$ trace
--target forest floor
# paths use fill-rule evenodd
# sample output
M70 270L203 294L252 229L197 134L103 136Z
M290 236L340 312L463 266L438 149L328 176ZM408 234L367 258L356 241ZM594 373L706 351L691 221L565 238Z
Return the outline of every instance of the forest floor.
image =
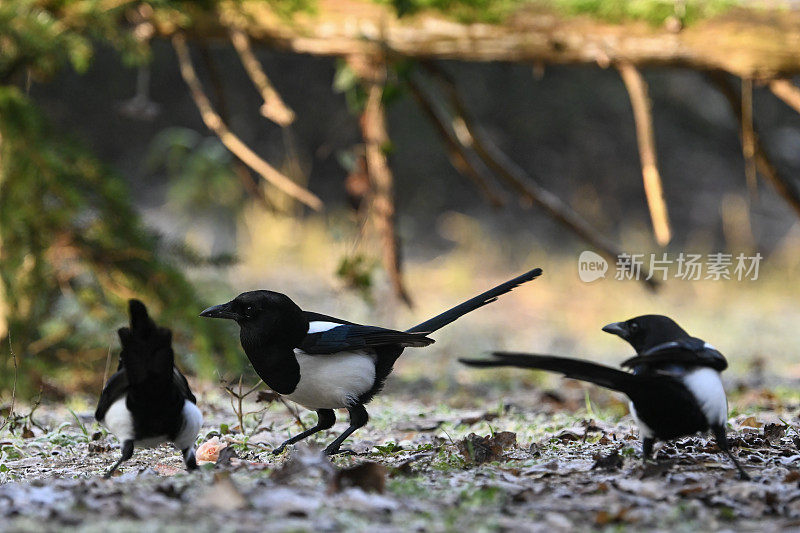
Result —
M69 529L81 531L376 531L441 531L710 530L773 530L800 527L800 397L790 382L726 383L731 395L729 437L735 453L753 479L740 481L730 461L704 435L686 438L658 447L655 461L643 466L637 432L620 397L566 380L556 380L557 388L473 384L455 387L421 380L395 379L385 393L368 406L372 420L345 443L356 454L324 458L318 451L346 426L342 423L275 457L268 450L301 429L288 407L263 393L259 403L254 392L243 401L244 411L259 411L243 417L245 436L239 425L237 404L214 386L201 395L205 421L199 442L217 436L228 445L217 464L207 463L194 473L185 473L179 454L167 446L139 451L108 481L101 477L120 455L118 442L92 420L91 407L73 412L59 405L42 405L29 417L17 418L13 434L8 425L0 433L0 531L41 531ZM312 426L315 414L301 411L300 421Z

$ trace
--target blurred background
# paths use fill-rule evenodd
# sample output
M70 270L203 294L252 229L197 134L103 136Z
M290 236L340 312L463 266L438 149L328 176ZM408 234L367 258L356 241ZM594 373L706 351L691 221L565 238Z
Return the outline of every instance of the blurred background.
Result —
M790 78L800 67L792 41L800 32L791 3L658 1L607 2L439 1L118 2L7 0L0 8L0 396L63 398L80 391L96 392L119 350L115 329L125 324L126 299L141 298L161 324L174 328L179 365L201 380L231 379L252 372L238 345L238 327L196 317L203 308L257 287L284 292L305 309L402 330L528 269L542 266L545 275L438 333L432 349L409 351L396 365L396 383L425 379L432 387L491 378L462 370L454 359L499 348L574 355L617 364L631 349L599 330L604 324L646 313L667 314L727 355L734 375L765 373L789 379L800 377L797 350L800 193L795 179L800 169L799 96ZM615 253L762 254L758 279L685 281L671 277L655 286L637 280L615 280ZM611 263L605 278L587 284L578 277L578 257L583 250L596 251Z

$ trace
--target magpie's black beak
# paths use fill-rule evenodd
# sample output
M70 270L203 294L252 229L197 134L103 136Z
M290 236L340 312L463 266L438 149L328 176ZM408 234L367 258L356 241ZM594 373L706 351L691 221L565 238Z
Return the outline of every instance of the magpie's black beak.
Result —
M231 302L226 303L210 307L201 312L199 316L209 318L216 318L237 320L241 317L235 312L231 310Z
M611 323L603 327L602 331L609 333L614 334L620 337L625 340L629 340L630 334L630 330L625 322L614 322L616 323Z

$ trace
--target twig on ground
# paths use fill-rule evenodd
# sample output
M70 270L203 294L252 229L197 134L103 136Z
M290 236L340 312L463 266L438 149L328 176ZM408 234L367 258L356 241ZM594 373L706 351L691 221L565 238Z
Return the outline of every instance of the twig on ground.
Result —
M13 425L11 421L14 417L15 402L18 377L18 366L16 356L12 347L11 332L9 328L7 335L9 347L9 351L12 358L14 370L11 401L8 414L2 425L0 425L0 430L4 429L10 423L9 429L13 432Z

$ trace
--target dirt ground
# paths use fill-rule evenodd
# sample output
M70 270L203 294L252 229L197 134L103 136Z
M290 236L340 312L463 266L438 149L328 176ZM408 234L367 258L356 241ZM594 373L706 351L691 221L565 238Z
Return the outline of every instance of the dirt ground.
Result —
M345 443L356 454L324 459L318 451L345 427L342 419L336 427L275 457L268 450L301 429L288 407L264 394L258 403L254 392L243 401L245 413L243 435L235 412L239 407L214 386L201 395L205 420L200 442L216 436L228 444L217 464L208 463L193 473L185 473L179 454L167 446L137 452L110 481L101 475L120 455L117 441L91 420L91 407L75 412L58 405L39 406L32 418L19 418L12 434L8 425L0 434L0 529L7 531L44 531L68 529L83 531L376 531L439 531L712 530L770 530L800 527L799 398L789 384L773 380L767 389L730 381L731 405L729 436L735 453L753 479L741 482L729 460L705 436L686 438L658 447L655 462L642 465L637 433L620 397L566 380L555 380L556 387L443 386L431 382L394 380L387 393L370 404L371 422ZM315 414L302 411L300 421L313 425Z

